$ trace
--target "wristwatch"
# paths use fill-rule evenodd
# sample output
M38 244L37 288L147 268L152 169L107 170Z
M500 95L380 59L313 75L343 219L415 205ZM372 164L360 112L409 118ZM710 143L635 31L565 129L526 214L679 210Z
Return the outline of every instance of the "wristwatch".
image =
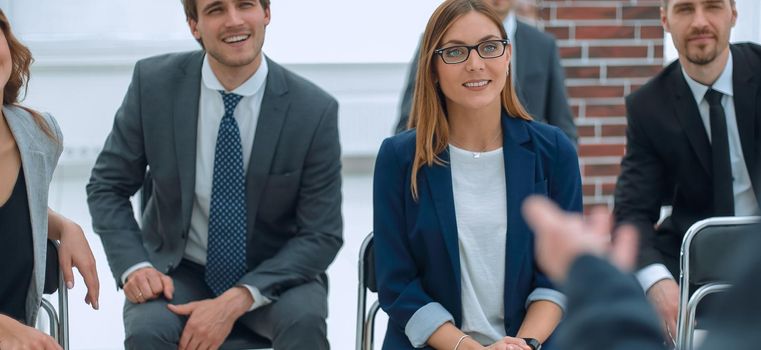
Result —
M528 346L533 350L540 350L542 346L542 345L537 339L531 338L523 338Z

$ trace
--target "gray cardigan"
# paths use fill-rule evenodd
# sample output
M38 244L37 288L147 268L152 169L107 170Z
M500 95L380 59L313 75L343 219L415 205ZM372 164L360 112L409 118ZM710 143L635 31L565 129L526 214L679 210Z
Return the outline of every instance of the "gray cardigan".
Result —
M63 148L63 136L55 119L50 114L42 114L55 135L57 140L50 139L36 123L30 113L20 107L3 105L2 109L13 136L19 148L26 184L33 238L34 260L33 277L28 288L26 303L26 325L33 325L39 310L44 284L44 276L45 272L48 224L47 210L48 206L48 192L53 173Z

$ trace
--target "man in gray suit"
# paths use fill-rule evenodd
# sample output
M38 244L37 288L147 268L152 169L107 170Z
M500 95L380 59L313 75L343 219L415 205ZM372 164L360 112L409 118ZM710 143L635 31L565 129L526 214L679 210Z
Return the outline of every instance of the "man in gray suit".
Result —
M87 189L94 230L101 236L113 275L127 298L124 308L126 349L202 349L219 347L236 323L272 340L275 349L326 349L327 281L325 271L342 245L340 150L337 127L337 101L322 90L263 56L261 50L270 16L269 0L182 0L191 32L205 50L147 58L137 62L129 89L115 117L114 126L95 165ZM147 167L150 171L151 190L138 227L129 199L143 186Z
M551 36L517 19L515 14L512 10L515 0L483 0L486 4L490 5L502 19L512 45L513 54L511 63L514 74L516 90L521 102L536 121L545 122L558 127L575 143L577 139L577 131L570 108L567 101L564 79L564 73L560 61L555 41ZM407 129L412 103L418 63L418 53L416 53L410 67L406 85L402 98L400 109L400 117L394 132L399 133Z

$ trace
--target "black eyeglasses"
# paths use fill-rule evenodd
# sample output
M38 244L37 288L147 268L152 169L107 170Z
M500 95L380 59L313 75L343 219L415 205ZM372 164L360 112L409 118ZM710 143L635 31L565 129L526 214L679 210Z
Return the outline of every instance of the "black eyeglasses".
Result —
M507 39L503 39L499 40L490 40L482 42L472 46L463 45L437 49L433 53L440 56L445 64L456 64L464 62L468 59L471 51L475 49L479 56L484 59L490 59L499 57L503 55L506 47L511 42Z

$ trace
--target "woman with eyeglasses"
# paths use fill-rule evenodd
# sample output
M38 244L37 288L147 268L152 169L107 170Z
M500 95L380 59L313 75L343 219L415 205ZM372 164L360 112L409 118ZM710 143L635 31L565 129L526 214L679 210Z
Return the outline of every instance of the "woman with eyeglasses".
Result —
M55 120L49 114L42 114L19 104L19 96L29 77L29 69L32 59L30 51L14 37L5 14L0 9L0 98L2 105L0 112L0 243L0 261L4 265L0 271L0 349L60 349L59 345L49 336L35 329L35 322L40 306L45 277L47 239L59 240L59 265L69 289L75 285L71 267L76 267L84 278L88 291L85 299L94 309L98 308L99 283L93 255L82 230L77 224L48 208L48 188L57 162L62 150L62 134Z
M523 350L552 349L548 339L562 317L564 298L537 267L534 256L534 237L521 215L521 204L528 196L536 194L548 196L567 211L582 211L582 197L578 161L574 146L558 128L532 121L515 94L510 74L510 43L497 15L480 0L447 0L436 9L428 23L422 41L411 117L415 128L384 141L377 156L374 178L374 237L376 272L380 305L389 316L383 349L429 348L450 350L483 349L508 349Z

